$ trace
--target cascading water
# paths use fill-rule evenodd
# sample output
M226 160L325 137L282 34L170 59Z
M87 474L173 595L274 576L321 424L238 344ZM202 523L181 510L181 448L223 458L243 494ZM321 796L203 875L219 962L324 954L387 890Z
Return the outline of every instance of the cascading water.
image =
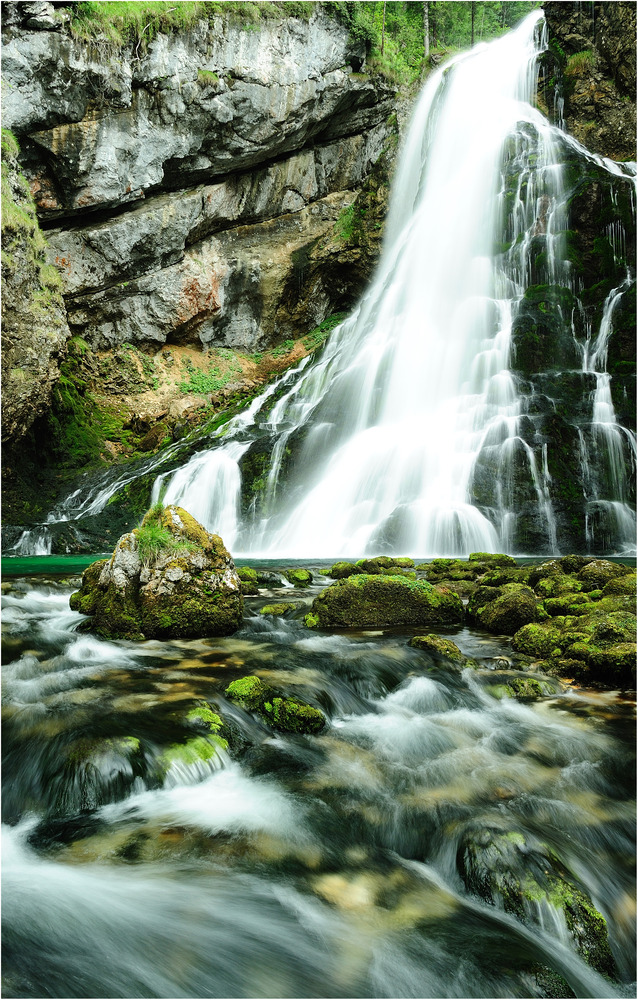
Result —
M231 424L213 450L199 454L173 476L158 479L153 498L183 504L223 537L234 551L292 557L353 555L375 549L461 556L473 550L526 551L521 522L536 521L535 551L555 552L558 546L546 441L530 432L529 401L522 398L512 371L512 331L530 286L539 280L530 262L539 239L543 242L543 280L570 286L569 264L564 257L566 214L560 152L568 139L529 104L535 93L538 57L545 44L542 15L537 11L510 35L458 57L431 77L418 105L394 184L385 249L374 283L354 314L333 334L320 357L282 385L274 407L272 387L251 409L251 419ZM602 462L617 448L615 421L600 417L600 400L593 414ZM623 506L623 524L609 548L627 549L626 523L634 520L621 489L610 502ZM268 470L245 487L247 459L256 452L268 455ZM603 351L597 349L595 369L604 392ZM560 319L569 332L572 312L563 306ZM623 169L606 160L611 171L623 177Z

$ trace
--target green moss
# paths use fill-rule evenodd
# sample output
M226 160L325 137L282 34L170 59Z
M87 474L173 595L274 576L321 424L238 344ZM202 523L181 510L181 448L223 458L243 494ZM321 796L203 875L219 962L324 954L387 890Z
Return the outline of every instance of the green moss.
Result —
M311 612L304 616L304 624L309 628L316 628L319 624L319 616Z
M182 744L176 743L171 745L163 750L158 760L160 770L166 773L173 764L190 765L210 760L216 757L219 749L227 749L227 742L219 737L211 736L209 737L195 737Z
M469 555L468 562L482 562L498 566L516 566L516 560L511 556L504 554L497 554L482 552L474 552Z
M312 611L318 617L320 626L345 627L357 627L399 625L433 625L455 623L463 621L463 606L459 597L447 589L435 586L424 580L411 580L401 576L364 574L354 575L336 582L324 590L314 601Z
M228 686L225 691L225 696L230 700L240 704L247 709L252 710L260 708L264 702L272 696L272 689L267 686L259 677L252 675L237 679Z
M346 319L348 314L344 312L340 312L332 315L326 319L318 326L309 332L303 339L303 344L306 350L313 351L325 341L334 328Z
M311 572L303 568L295 569L294 568L284 570L284 577L297 588L304 588L310 586L312 583L313 577Z
M467 658L455 643L440 636L433 634L428 634L424 636L414 636L408 644L412 647L425 651L436 658L440 658L453 663L459 666L474 665L474 661Z
M275 728L283 732L302 733L309 733L313 734L319 732L325 727L326 721L325 717L320 710L292 698L283 698L275 697L272 702L272 723Z
M276 603L265 605L260 609L259 614L264 615L283 615L296 609L297 605L293 603L283 603Z
M355 574L363 573L364 571L360 566L344 561L334 563L327 575L334 579L343 579Z

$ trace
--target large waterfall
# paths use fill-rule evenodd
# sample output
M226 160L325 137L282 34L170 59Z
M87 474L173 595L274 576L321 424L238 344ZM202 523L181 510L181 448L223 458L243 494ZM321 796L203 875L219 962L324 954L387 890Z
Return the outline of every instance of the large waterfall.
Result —
M635 553L635 435L617 415L618 399L627 389L608 364L609 346L635 292L635 276L627 263L626 219L635 219L635 164L619 164L591 153L534 107L540 57L548 45L542 11L535 11L513 32L458 56L432 74L415 109L395 176L383 254L373 283L355 311L317 353L276 382L175 471L179 445L89 492L80 487L49 516L48 523L23 534L14 552L45 551L57 522L80 524L104 508L121 484L160 468L151 499L184 505L238 555L328 558L378 552L460 556L478 550L540 555L565 550L627 555ZM607 217L599 208L600 239L612 261L610 286L584 287L570 217L583 176L608 203Z
M569 263L564 257L565 201L560 152L569 140L533 107L538 57L544 46L542 14L535 11L515 32L454 59L431 77L417 106L394 182L385 249L374 283L353 315L335 331L320 357L286 378L225 431L224 437L173 475L157 481L154 495L187 507L237 551L291 557L352 555L377 550L435 555L468 554L471 550L520 551L516 521L531 517L519 498L529 494L541 534L535 549L556 552L557 541L546 444L529 439L521 429L530 405L521 396L511 369L511 329L532 280L529 248L542 235L546 282L573 287ZM598 384L590 415L597 443L585 456L588 463L612 463L616 495L606 500L592 493L592 504L607 503L618 522L615 546L627 550L633 539L633 517L627 503L627 433L617 427L604 367L604 353L620 288L611 295L599 331L589 331L580 349L583 370L596 371ZM241 486L242 460L256 448L270 463L248 506ZM476 481L487 465L492 487L488 503L481 503ZM573 317L565 310L564 323L569 331ZM622 171L608 160L605 169Z

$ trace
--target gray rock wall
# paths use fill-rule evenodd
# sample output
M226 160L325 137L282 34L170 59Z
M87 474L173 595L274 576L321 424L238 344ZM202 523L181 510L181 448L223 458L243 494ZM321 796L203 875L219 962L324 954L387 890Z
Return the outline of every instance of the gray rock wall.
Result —
M49 228L50 258L62 275L70 328L101 350L129 341L153 348L167 341L255 350L304 331L324 319L332 307L330 289L319 286L307 310L289 310L281 296L295 270L294 253L330 234L340 211L348 206L381 151L394 94L389 86L358 71L366 55L338 22L324 14L319 3L309 21L292 18L262 21L254 31L219 16L180 34L160 35L143 51L134 45L118 51L72 38L65 9L45 4L14 4L3 22L4 127L12 129L20 141L23 165L42 221Z

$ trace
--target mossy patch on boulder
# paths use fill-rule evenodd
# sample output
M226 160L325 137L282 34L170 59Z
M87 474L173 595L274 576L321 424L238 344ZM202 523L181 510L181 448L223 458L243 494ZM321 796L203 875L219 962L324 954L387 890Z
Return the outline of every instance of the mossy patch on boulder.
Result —
M498 553L474 552L469 555L468 562L479 562L494 566L516 566L516 560L511 556L506 554Z
M435 634L428 634L423 636L415 636L410 640L409 645L414 648L422 650L430 654L434 658L450 662L459 667L472 666L477 666L476 662L465 655L455 643L449 640Z
M232 560L220 537L209 533L184 508L155 506L145 517L140 527L120 538L110 559L93 564L84 571L80 590L71 596L70 604L73 609L92 616L91 628L101 635L110 638L189 638L231 634L240 627L243 615L241 584Z
M327 575L330 577L337 580L346 578L352 575L364 573L364 570L359 565L345 561L341 561L334 563Z
M510 583L498 588L479 587L468 603L468 618L494 634L513 634L526 624L539 620L539 611L536 596L530 588L522 584Z
M246 596L255 595L258 593L258 589L259 581L257 572L250 567L246 566L237 568L237 573L240 580L242 593Z
M321 731L326 724L326 718L320 710L294 697L285 697L253 674L233 681L226 689L225 696L231 701L250 711L257 712L263 720L275 729L282 732L314 734Z
M590 591L597 589L602 589L612 580L626 575L635 571L629 567L602 559L595 559L585 565L578 573L578 579L580 580L583 590Z
M259 615L267 615L282 616L297 609L298 605L291 602L281 602L264 605L259 611Z
M349 577L334 583L322 591L313 602L312 613L321 627L377 627L406 625L410 626L452 624L462 623L464 616L463 606L459 597L447 589L435 586L424 580L408 580L402 576L361 574Z
M309 570L301 568L293 568L284 570L284 577L297 588L304 588L310 586L313 580L313 575Z

